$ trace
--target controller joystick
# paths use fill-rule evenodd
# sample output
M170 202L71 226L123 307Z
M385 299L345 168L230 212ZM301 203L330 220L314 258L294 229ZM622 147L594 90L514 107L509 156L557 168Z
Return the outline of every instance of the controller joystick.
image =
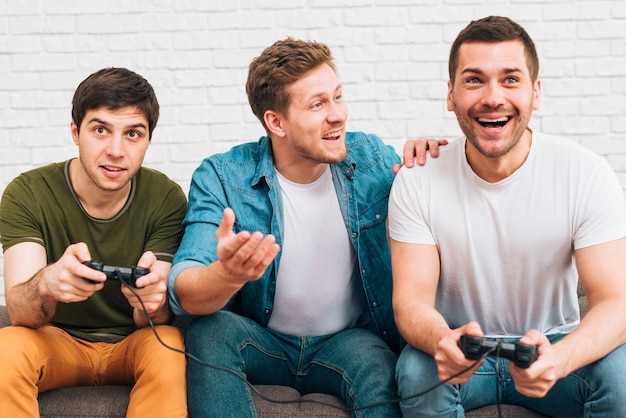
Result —
M118 279L132 287L136 287L135 283L138 278L149 273L149 269L136 266L128 267L111 266L97 261L85 261L83 264L96 270L104 272L108 279ZM91 280L87 280L92 283L98 283L98 282Z
M523 368L527 368L537 359L537 347L520 343L509 343L494 339L489 339L481 337L462 335L460 341L460 347L468 360L478 360L486 353L492 356L497 355L512 361L518 367Z

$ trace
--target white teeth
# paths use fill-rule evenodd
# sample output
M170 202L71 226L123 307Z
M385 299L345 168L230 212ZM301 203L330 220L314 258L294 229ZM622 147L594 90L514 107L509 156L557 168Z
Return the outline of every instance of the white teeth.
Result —
M323 135L322 138L325 138L323 139L338 137L341 133L341 131L338 131Z
M479 118L478 120L479 122L492 123L504 122L508 121L508 117L500 117L502 118L495 119Z

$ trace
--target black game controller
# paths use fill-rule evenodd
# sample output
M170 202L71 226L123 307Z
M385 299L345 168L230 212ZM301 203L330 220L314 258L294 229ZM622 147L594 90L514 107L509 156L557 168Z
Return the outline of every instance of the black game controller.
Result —
M135 266L129 267L110 266L101 262L93 261L85 261L83 264L96 270L104 272L108 279L117 279L135 288L135 283L138 278L147 274L150 273L150 269ZM86 279L88 281L95 284L99 282Z
M537 347L520 343L507 343L499 340L465 335L462 335L460 341L460 347L468 360L479 360L486 352L493 356L497 355L510 360L518 367L523 368L527 368L537 359Z

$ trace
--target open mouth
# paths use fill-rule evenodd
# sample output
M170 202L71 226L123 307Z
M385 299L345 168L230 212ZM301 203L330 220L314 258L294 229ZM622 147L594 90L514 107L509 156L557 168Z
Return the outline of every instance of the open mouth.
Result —
M105 170L111 172L120 172L125 170L123 168L108 166L100 166Z
M477 119L479 124L485 128L494 129L502 128L504 126L509 122L509 117L501 117L496 119L480 118Z
M323 135L322 138L322 139L329 140L335 140L339 139L342 133L342 130L338 130L338 131L331 132Z

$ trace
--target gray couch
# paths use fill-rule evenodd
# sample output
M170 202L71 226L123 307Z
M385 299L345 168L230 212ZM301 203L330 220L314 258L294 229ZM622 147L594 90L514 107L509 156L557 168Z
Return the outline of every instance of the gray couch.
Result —
M129 398L130 386L101 386L97 387L83 387L63 388L39 394L39 405L42 418L97 417L124 417ZM254 394L259 413L262 418L277 417L291 418L298 417L315 417L319 418L350 417L349 413L328 405L345 407L344 403L334 396L323 394L311 394L300 397L299 393L293 389L287 387L263 385L257 388L263 396L283 403L275 403L264 400L258 395ZM519 407L508 405L501 405L502 417L540 417L542 416ZM498 412L496 406L491 406L467 412L465 416L475 418L498 417ZM9 321L5 306L0 306L0 327L9 325ZM586 297L580 296L581 310L584 314L587 310ZM284 403L284 402L299 399L304 401L299 403ZM320 401L329 405L310 402L311 401ZM2 382L7 385L11 382Z

